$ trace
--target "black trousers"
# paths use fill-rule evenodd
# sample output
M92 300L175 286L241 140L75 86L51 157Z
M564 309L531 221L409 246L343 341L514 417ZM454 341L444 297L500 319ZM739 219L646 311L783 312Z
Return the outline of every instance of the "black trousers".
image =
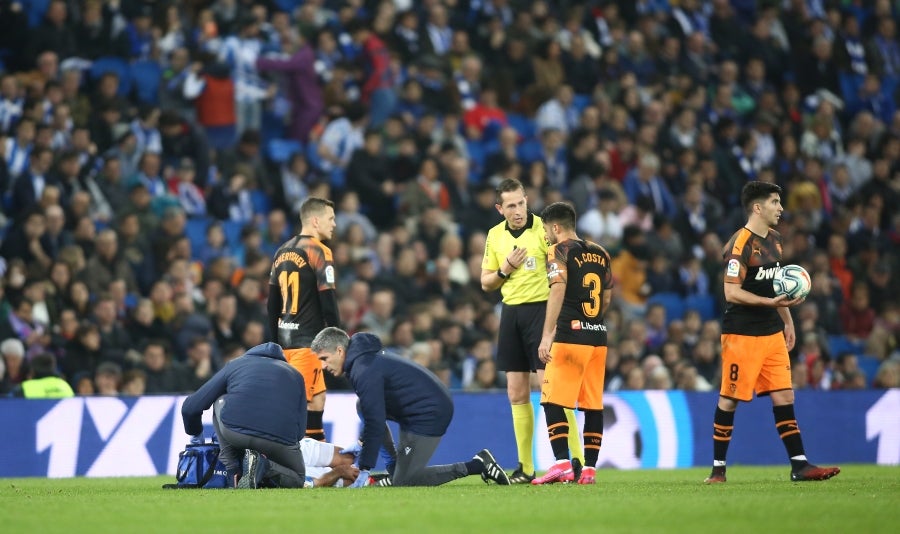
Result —
M225 398L221 397L213 405L213 422L220 446L220 459L225 465L230 481L234 474L242 473L242 462L246 449L251 449L262 453L269 461L269 469L264 480L277 487L288 488L303 488L305 480L305 467L301 450L298 443L288 445L259 437L237 432L226 427L221 420L221 412L226 402Z

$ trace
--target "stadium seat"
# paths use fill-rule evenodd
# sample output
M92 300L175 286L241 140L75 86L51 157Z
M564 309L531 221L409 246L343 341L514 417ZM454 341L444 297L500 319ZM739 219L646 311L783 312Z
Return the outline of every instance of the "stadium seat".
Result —
M863 81L862 76L844 72L839 73L839 82L843 100L847 108L854 109L859 101L859 90Z
M591 104L592 100L592 96L584 94L575 94L573 100L573 104L580 114L587 106Z
M191 249L195 257L202 251L206 242L206 232L210 222L210 220L205 218L189 218L186 223L185 232L191 244Z
M278 116L270 110L263 110L260 132L261 138L264 143L270 140L284 137L286 133L285 130L285 126L283 117Z
M320 157L318 154L318 142L311 141L307 144L305 152L307 160L309 165L312 169L321 170L322 168L322 162Z
M132 82L130 65L122 58L109 56L96 59L91 65L89 73L92 81L98 80L103 75L109 72L112 72L118 75L119 81L118 96L125 97L130 93Z
M250 192L251 200L253 205L254 213L261 214L268 214L271 210L272 205L271 200L265 192L260 190L252 190Z
M341 191L345 188L346 184L346 175L344 170L340 168L336 168L330 171L330 184L332 188L337 191Z
M857 359L859 368L866 375L866 384L870 387L882 362L877 357L868 355L858 355Z
M479 180L483 172L487 154L484 143L479 141L471 140L466 141L466 147L469 155L470 165L470 182L472 181L472 177L476 177L476 181Z
M304 3L303 0L275 0L275 4L282 11L289 13L293 13L295 9Z
M130 72L135 88L136 97L140 103L145 104L155 105L159 103L159 92L158 90L162 76L162 70L158 62L146 60L147 61L138 61L132 64Z
M667 324L673 320L680 319L684 316L685 308L685 303L683 298L678 293L658 293L649 297L647 304L660 304L665 308L666 314L666 320Z
M284 139L276 138L269 141L267 145L267 155L270 160L275 163L280 164L286 163L295 153L303 151L303 145L298 141L290 139Z
M715 298L711 295L690 295L684 299L684 304L685 310L695 310L699 312L702 320L705 321L714 319L716 314L716 305Z
M530 164L535 161L541 159L542 147L540 142L534 138L523 142L518 146L517 151L520 160L526 165Z
M28 24L29 28L33 28L39 25L43 20L50 3L50 0L31 0L27 2L22 2L26 10Z
M832 357L836 357L843 353L852 353L858 355L862 354L864 350L864 345L860 342L855 342L842 335L829 335L827 339L829 352Z
M524 140L533 139L536 135L536 127L534 121L522 115L511 113L507 115L508 125L516 130L522 138Z
M491 120L485 127L482 133L482 142L490 142L498 139L500 131L504 126L502 123L496 120Z
M241 245L241 232L245 224L244 222L227 220L222 222L222 226L226 237L226 241L231 248L236 248Z

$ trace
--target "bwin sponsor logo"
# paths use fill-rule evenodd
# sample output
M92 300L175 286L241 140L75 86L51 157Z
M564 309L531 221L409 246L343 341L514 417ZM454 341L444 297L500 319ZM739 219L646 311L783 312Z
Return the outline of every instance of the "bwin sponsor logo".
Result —
M760 280L773 279L776 275L782 268L777 266L773 267L764 269L759 269L755 277L755 280Z

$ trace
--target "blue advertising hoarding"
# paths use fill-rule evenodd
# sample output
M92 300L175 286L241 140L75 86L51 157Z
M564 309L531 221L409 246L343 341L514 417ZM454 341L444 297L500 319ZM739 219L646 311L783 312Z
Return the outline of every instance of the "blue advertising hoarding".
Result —
M0 403L0 427L5 437L0 442L0 477L147 476L174 473L177 457L188 439L183 430L180 409L184 396L148 396L136 398L90 397L50 401L3 399ZM712 420L717 394L674 391L636 391L605 395L605 426L599 466L623 469L652 468L677 468L710 465L712 455ZM870 391L797 392L796 411L807 452L812 461L823 463L855 463L900 464L900 390ZM456 412L450 427L431 463L446 463L468 459L481 448L490 448L504 467L515 468L516 456L509 406L505 392L476 394L454 393ZM787 464L784 449L775 430L770 401L764 398L739 406L728 464L762 465ZM353 394L330 393L325 412L326 431L330 440L342 446L355 442L360 431ZM542 412L535 395L535 456L538 469L546 469L553 461ZM212 434L211 410L204 415L207 436Z

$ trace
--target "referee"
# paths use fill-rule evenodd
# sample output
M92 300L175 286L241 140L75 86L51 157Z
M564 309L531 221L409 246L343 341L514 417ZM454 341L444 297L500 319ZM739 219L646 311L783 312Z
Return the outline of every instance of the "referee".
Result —
M530 483L534 478L533 444L534 426L534 410L531 401L530 373L537 373L539 383L543 382L544 365L538 356L549 291L546 268L548 245L541 219L528 211L526 194L522 183L515 179L505 179L496 187L497 210L505 218L488 232L482 265L481 284L484 291L501 290L503 304L500 322L497 356L498 369L506 372L508 397L511 405L519 465L510 478L512 484ZM577 459L582 466L584 461L581 442L577 431L569 432L568 440L573 459ZM566 409L566 415L570 428L577 429L574 412Z

